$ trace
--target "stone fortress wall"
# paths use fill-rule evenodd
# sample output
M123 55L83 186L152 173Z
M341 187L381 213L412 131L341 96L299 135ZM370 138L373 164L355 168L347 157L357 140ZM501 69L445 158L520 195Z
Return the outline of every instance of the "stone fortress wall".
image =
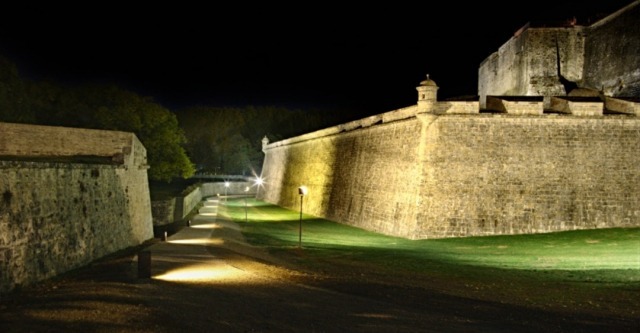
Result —
M526 26L479 66L479 99L475 101L437 101L437 84L428 78L418 86L418 101L415 105L274 143L263 142L265 157L262 174L266 182L257 198L295 210L300 209L299 185L309 188L302 207L306 213L377 232L412 239L536 233L569 230L616 227L640 227L640 156L637 152L640 142L640 105L637 98L640 85L639 0L589 27L534 28Z
M640 105L632 100L607 96L592 98L564 96L487 96L485 108L478 101L437 101L437 84L427 77L418 88L418 100L416 105L281 141L262 145L265 156L262 175L266 183L256 196L261 199L294 210L300 209L299 185L308 187L302 208L306 213L377 232L412 239L538 233L568 230L619 227L640 227L640 155L636 154L640 141Z
M485 59L479 68L478 87L481 108L486 108L486 96L544 96L546 108L550 105L550 96L580 95L640 98L640 11L640 1L635 1L625 7L590 26L568 25L560 27L538 27L527 24L495 52Z
M138 245L153 237L153 230L147 172L146 150L134 134L124 132L70 128L4 123L0 123L0 292L9 291L21 285L27 285L59 274L81 266L119 250Z

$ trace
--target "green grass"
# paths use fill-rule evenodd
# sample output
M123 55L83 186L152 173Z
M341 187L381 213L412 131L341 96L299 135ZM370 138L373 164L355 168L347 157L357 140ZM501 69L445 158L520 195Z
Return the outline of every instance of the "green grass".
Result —
M219 212L241 224L243 233L251 244L268 248L271 252L287 251L298 246L300 229L302 231L302 245L309 265L322 261L365 263L391 270L400 270L434 274L472 274L478 277L485 275L489 278L496 274L524 277L531 277L544 280L636 284L640 282L640 228L619 228L573 231L528 235L493 236L414 240L388 236L303 214L300 228L300 213L252 199L246 199L247 222L245 222L245 199L230 199L224 209Z

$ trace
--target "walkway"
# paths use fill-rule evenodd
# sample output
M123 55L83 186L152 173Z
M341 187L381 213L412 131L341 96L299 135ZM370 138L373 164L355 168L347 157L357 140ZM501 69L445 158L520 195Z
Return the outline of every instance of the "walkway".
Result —
M166 241L155 244L146 249L151 253L151 275L153 279L172 281L199 282L214 281L218 283L236 280L245 280L249 278L248 273L230 263L230 257L242 253L253 256L267 256L262 250L252 249L250 245L246 244L237 224L217 216L219 202L218 198L211 198L204 201L197 215L190 220L189 226L182 228L176 233L168 237Z

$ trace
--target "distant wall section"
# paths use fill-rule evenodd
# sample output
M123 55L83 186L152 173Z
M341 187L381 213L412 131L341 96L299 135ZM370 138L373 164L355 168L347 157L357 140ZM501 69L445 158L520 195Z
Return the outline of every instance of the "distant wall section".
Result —
M224 197L225 194L230 196L247 195L256 195L257 187L254 181L241 181L235 180L229 182L229 187L225 186L224 182L206 182L196 187L191 191L183 195L164 200L152 201L153 226L160 227L180 221L186 217L197 208L204 198L216 196Z

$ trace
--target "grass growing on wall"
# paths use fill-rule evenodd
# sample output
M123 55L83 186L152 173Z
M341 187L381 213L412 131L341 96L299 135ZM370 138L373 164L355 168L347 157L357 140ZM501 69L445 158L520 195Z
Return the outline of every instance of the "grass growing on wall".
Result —
M241 224L243 233L250 243L267 248L274 253L290 251L298 248L300 230L302 235L301 248L306 255L301 259L301 264L312 265L344 264L349 261L360 265L367 264L391 271L399 270L424 274L449 274L457 276L472 275L477 278L492 279L497 273L501 276L534 278L543 281L597 282L611 284L640 284L640 228L619 228L557 232L545 234L472 237L442 239L410 240L380 234L303 214L301 229L299 212L251 199L230 199L219 212Z

